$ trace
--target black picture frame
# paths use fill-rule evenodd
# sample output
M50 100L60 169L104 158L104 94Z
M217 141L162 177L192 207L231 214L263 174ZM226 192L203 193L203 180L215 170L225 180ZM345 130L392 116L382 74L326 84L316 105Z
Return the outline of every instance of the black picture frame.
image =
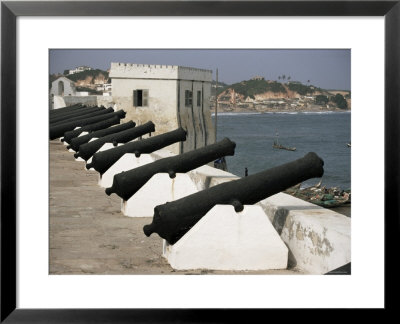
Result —
M234 322L239 315L264 316L264 310L238 310L216 309L212 310L164 309L16 309L16 302L16 169L16 53L16 19L20 16L385 16L385 178L385 308L389 309L396 305L394 299L390 299L390 289L394 288L399 281L391 266L392 261L398 253L396 243L391 240L399 235L399 161L400 149L399 142L400 64L400 0L395 1L157 1L101 2L75 1L71 2L49 1L2 1L1 6L1 318L1 322L12 323L87 323L164 322L187 323L214 322Z

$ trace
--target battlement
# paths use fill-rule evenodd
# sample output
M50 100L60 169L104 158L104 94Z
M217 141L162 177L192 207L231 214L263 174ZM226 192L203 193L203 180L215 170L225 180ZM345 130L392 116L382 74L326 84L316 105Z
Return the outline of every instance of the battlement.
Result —
M112 78L124 78L147 79L168 79L175 80L179 79L184 80L191 80L212 82L212 70L201 69L190 67L185 67L174 65L166 65L144 64L122 63L112 62L109 76Z

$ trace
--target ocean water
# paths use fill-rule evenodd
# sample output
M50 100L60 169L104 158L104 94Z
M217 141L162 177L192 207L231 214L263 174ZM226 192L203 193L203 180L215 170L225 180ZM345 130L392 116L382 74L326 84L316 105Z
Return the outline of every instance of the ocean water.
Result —
M322 178L322 185L329 187L338 187L345 189L351 189L351 149L346 145L351 142L351 112L288 112L284 113L218 113L217 137L218 141L227 136L236 143L235 155L231 157L226 157L229 172L242 177L247 166L249 175L289 162L302 157L309 152L314 152L324 160L324 174ZM273 148L273 143L277 131L279 144L289 147L296 147L296 151L289 151ZM302 187L314 185L319 182L321 178L304 181Z

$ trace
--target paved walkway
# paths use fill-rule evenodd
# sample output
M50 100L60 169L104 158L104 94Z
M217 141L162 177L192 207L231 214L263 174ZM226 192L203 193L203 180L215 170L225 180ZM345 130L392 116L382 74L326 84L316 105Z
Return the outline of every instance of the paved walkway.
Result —
M94 171L87 171L84 167L86 163L75 161L73 156L59 140L50 141L50 262L49 270L50 274L301 274L295 270L253 271L246 272L197 270L191 271L174 271L162 255L162 240L156 233L146 238L142 229L144 225L151 223L152 218L133 218L124 216L120 211L121 199L115 195L107 196L102 188L97 185L98 173Z

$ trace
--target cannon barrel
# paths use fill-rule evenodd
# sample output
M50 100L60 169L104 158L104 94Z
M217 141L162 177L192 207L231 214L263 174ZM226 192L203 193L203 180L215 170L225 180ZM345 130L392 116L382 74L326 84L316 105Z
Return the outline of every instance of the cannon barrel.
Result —
M66 141L64 142L70 143L72 139L77 137L83 132L93 132L99 130L108 128L114 125L120 124L120 120L117 116L113 116L113 117L103 121L86 125L75 130L64 132L64 136L61 140L62 142Z
M134 128L136 124L135 122L131 121L128 122L114 127L108 127L110 128L103 129L81 136L75 138L71 140L70 145L67 146L68 149L72 148L73 150L78 151L79 151L80 146L87 143L93 138L101 138L108 135L118 133L128 129Z
M186 131L182 128L177 128L179 129L146 139L129 143L109 150L95 153L92 158L92 162L87 164L85 168L89 169L92 167L101 174L103 174L116 162L126 153L134 153L137 158L143 153L150 153L160 149L177 142L186 140Z
M96 140L83 144L79 148L79 152L75 153L74 156L76 158L80 157L87 161L89 158L101 148L103 144L107 143L111 143L115 146L119 143L126 143L139 137L145 134L155 131L155 125L150 121L139 126L122 131L117 133L104 136Z
M174 178L177 173L185 173L213 161L218 158L225 156L233 156L236 144L226 137L224 139L216 143L191 151L179 155L158 160L152 163L147 164L128 171L116 174L113 179L113 185L105 190L106 194L116 193L120 197L125 200L127 200L131 197L145 184L150 180L152 176L158 173L168 173L170 178Z
M105 107L103 106L99 107L95 106L97 107L85 107L77 108L70 110L63 111L56 114L50 114L49 116L49 120L51 121L55 119L59 118L63 116L70 116L82 114L95 109L105 109Z
M59 112L51 114L49 116L50 121L57 118L61 117L66 116L77 114L81 114L85 112L100 108L101 107L90 107L82 106L79 108L75 107L75 108Z
M80 120L69 122L54 126L50 126L50 130L49 135L51 140L63 136L64 133L71 130L75 129L76 127L80 127L93 123L108 119L114 116L118 116L120 119L125 118L126 113L122 110L119 110L119 111L112 113L107 114L88 118L85 118Z
M57 109L53 109L49 110L49 114L50 116L54 116L58 115L62 113L69 112L80 109L86 108L88 106L81 104L76 104L74 105Z
M104 108L96 108L82 109L82 111L75 112L68 114L64 114L60 116L52 117L50 119L50 123L51 125L62 122L70 121L71 119L78 118L85 118L85 116L96 112L104 111L107 109L103 107Z
M323 167L324 161L312 152L299 159L255 174L241 179L223 183L188 196L172 202L154 207L154 214L152 223L143 227L145 235L149 236L153 233L158 233L159 236L167 240L170 244L174 244L210 210L217 204L222 204L233 205L236 212L242 211L245 204L254 204L270 196L280 192L292 186L308 179L322 176L324 172Z
M103 115L113 113L115 109L111 108L107 108L109 109L103 109L92 112L87 113L83 115L73 117L65 119L52 123L50 123L50 127L55 126L69 122L78 121L87 118Z

